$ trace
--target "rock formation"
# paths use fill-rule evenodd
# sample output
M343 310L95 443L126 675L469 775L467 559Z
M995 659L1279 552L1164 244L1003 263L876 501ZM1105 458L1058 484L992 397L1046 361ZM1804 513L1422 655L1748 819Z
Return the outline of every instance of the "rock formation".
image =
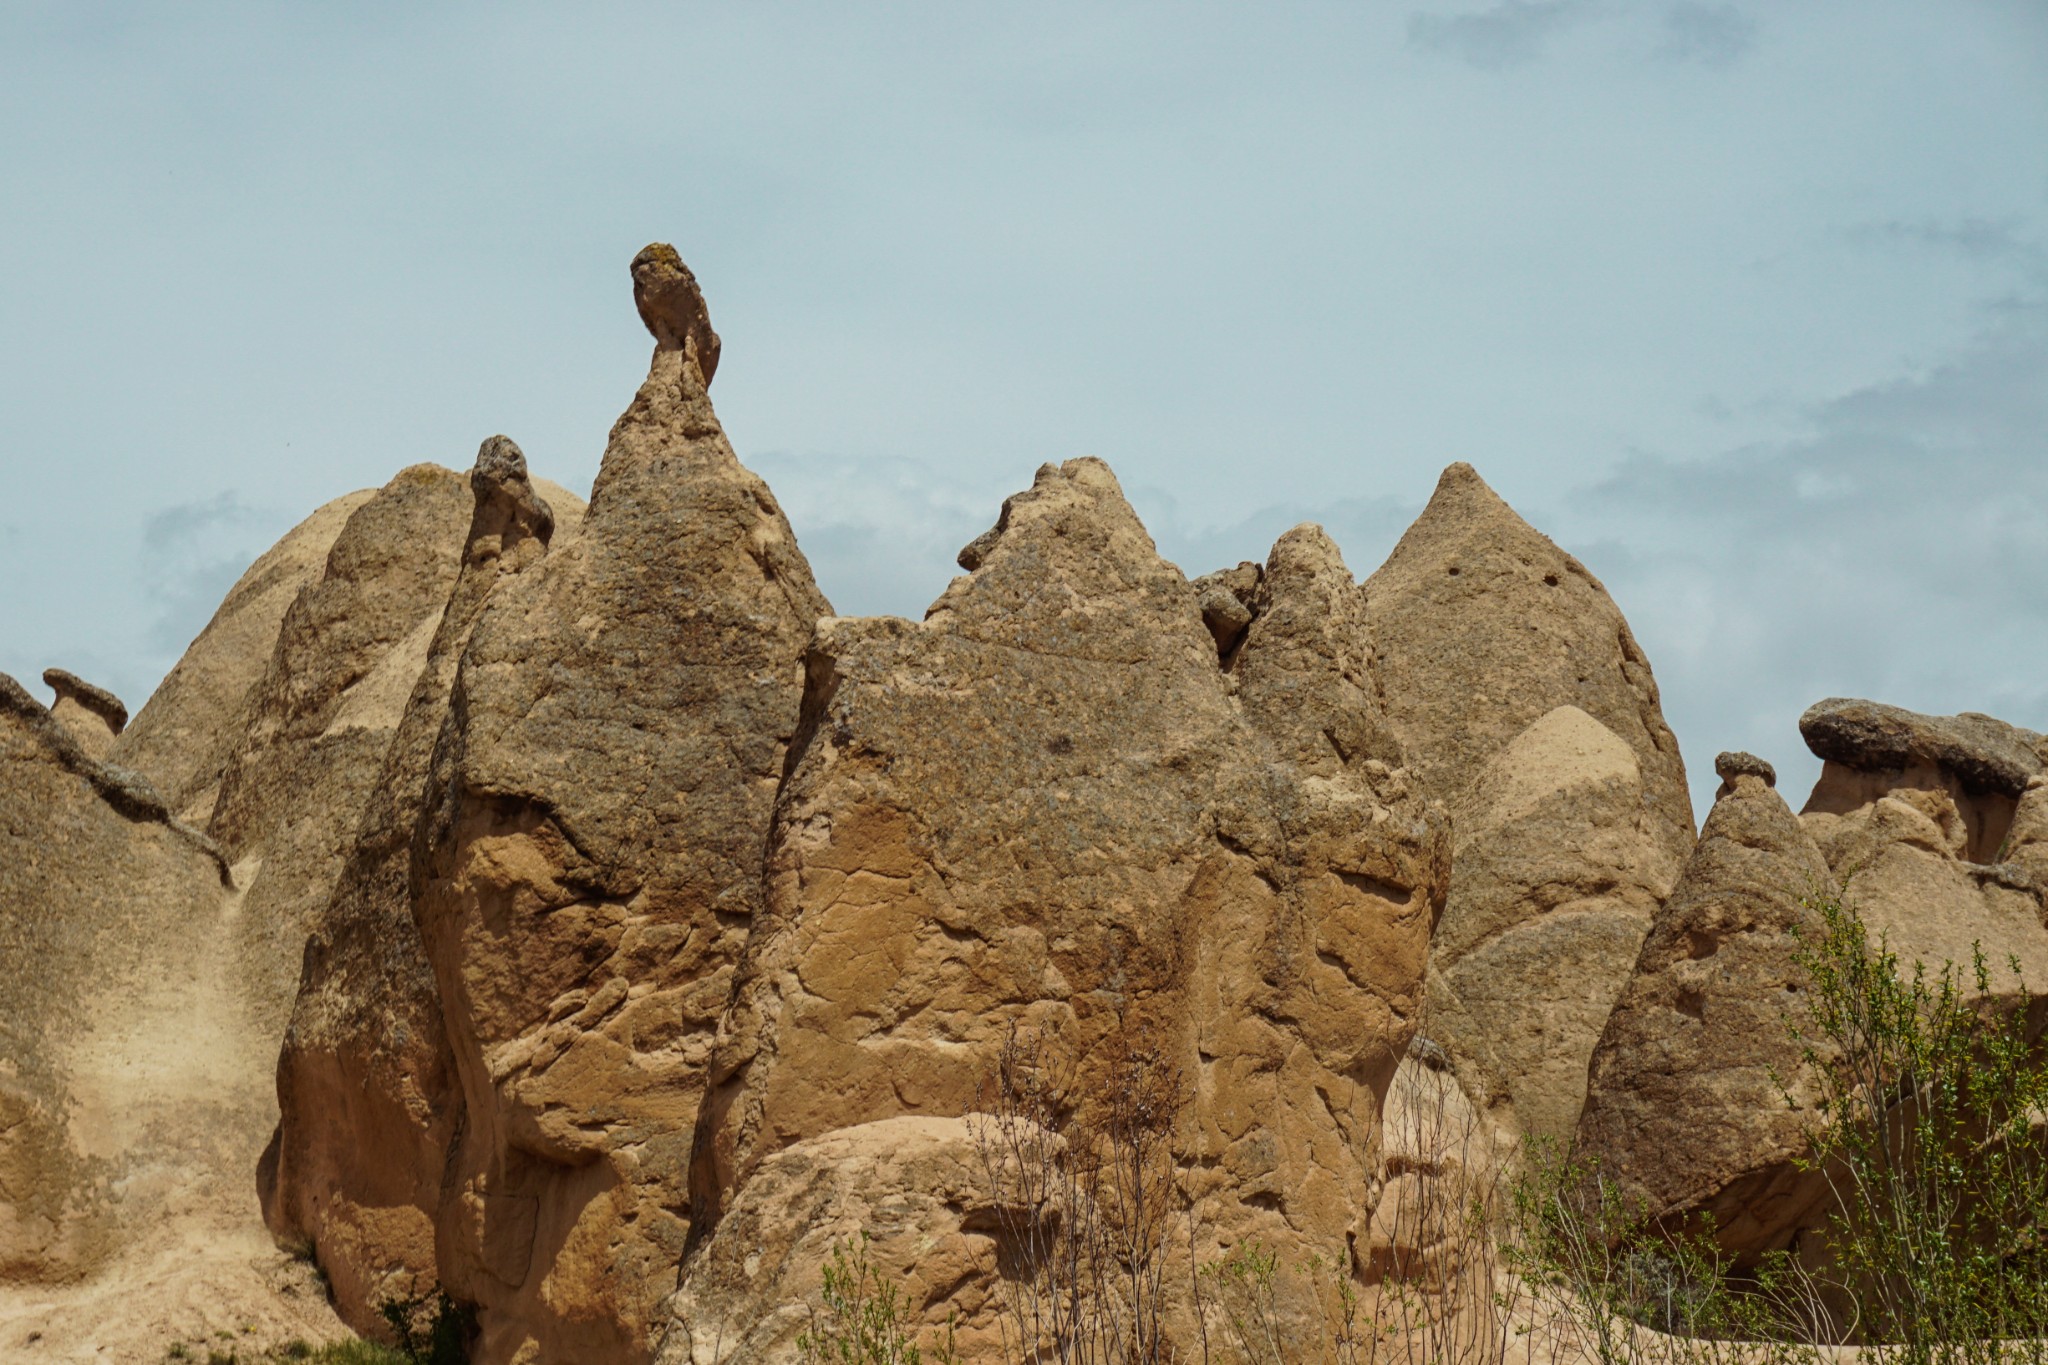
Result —
M25 1344L43 1344L52 1358L160 1359L164 1342L135 1324L134 1300L146 1297L152 1322L194 1333L218 1325L320 1340L333 1329L324 1306L251 1231L248 1174L267 1119L263 1080L269 1042L251 1033L224 945L238 908L220 851L204 834L176 820L150 782L99 760L13 679L0 675L0 1341L10 1358Z
M265 673L247 702L246 728L227 763L207 831L231 852L247 887L240 951L268 1032L281 1035L298 981L305 940L335 883L459 571L471 500L461 476L433 464L404 469L349 516L318 575L305 587L284 615Z
M537 565L555 534L555 511L533 488L519 447L500 435L484 442L468 478L473 507L461 567L378 773L364 795L364 807L341 875L307 942L299 988L278 1064L279 1128L263 1171L265 1218L281 1240L312 1246L343 1316L360 1331L381 1331L383 1303L426 1298L437 1285L434 1234L448 1149L459 1108L437 991L411 911L410 854L436 740L447 718L455 670L476 619L499 580ZM579 519L581 502L558 491L554 499Z
M115 695L65 670L53 668L43 671L43 682L57 694L49 713L92 759L104 761L109 758L117 737L127 722L127 708Z
M1708 1215L1722 1243L1742 1253L1782 1249L1798 1227L1816 1222L1826 1183L1796 1163L1809 1152L1806 1127L1812 1115L1786 1103L1787 1089L1804 1095L1810 1083L1793 1026L1814 1032L1804 1013L1805 974L1798 965L1794 929L1820 923L1804 901L1831 891L1832 878L1819 849L1774 789L1771 766L1747 754L1723 754L1716 766L1723 785L1696 847L1644 943L1633 974L1610 1016L1590 1065L1587 1104L1578 1127L1578 1150L1657 1216Z
M306 586L319 576L335 540L352 514L375 495L372 489L334 499L307 517L241 575L210 621L115 742L112 758L148 777L183 821L204 828L212 816L222 773L248 726L250 695L264 678L285 614Z
M1205 1320L1194 1271L1254 1246L1279 1257L1271 1308L1291 1347L1313 1362L1348 1294L1433 1292L1473 1267L1461 1212L1497 1185L1523 1133L1565 1137L1669 1221L1707 1217L1739 1254L1784 1246L1824 1213L1781 1087L1810 1084L1787 1029L1805 994L1792 931L1833 886L1907 957L1962 960L1981 942L2009 1004L2008 954L2048 981L2048 739L1982 716L1928 717L1864 702L1824 701L1800 723L1824 773L1798 818L1755 755L1722 754L1717 804L1695 840L1683 768L1643 654L1601 584L1457 464L1389 559L1362 588L1319 527L1289 530L1265 558L1190 580L1162 558L1104 463L1047 464L972 544L923 620L833 617L770 490L738 462L707 395L721 348L693 274L662 244L633 258L634 303L655 344L648 376L612 430L590 505L532 479L510 440L486 440L467 478L427 465L324 507L254 565L131 726L115 698L55 669L51 709L0 677L0 1350L33 1329L68 1356L163 1357L163 1335L95 1336L94 1315L137 1291L214 1332L197 1298L308 1338L339 1331L260 1235L314 1258L348 1323L375 1332L382 1304L444 1292L475 1316L477 1365L791 1362L832 1259L857 1247L929 1347L949 1323L964 1360L999 1359L1017 1286L1049 1272L1023 1229L1160 1228L1158 1321L1190 1359ZM1153 1223L1090 1164L1140 1141ZM1069 1186L1029 1192L1016 1136Z
M2042 736L1979 714L1936 718L1861 700L1828 699L1807 710L1799 728L1824 768L1800 815L1840 886L1842 898L1907 961L1970 963L1979 946L1988 960L1994 997L2007 996L2015 983L2009 964L2016 960L2027 983L2048 982L2048 885L2028 870L2041 864L2039 796L2030 788L2042 771Z
M579 538L495 588L462 658L414 852L415 911L434 970L465 1110L439 1232L443 1283L481 1309L484 1360L644 1360L688 1234L686 1170L711 1039L748 926L761 903L760 857L803 686L802 652L816 620L830 612L771 493L732 453L707 397L708 327L670 327L703 311L658 264L666 249L650 247L635 270L636 295L658 341L647 380L613 430Z
M824 621L808 653L803 718L768 845L768 892L715 1053L692 1183L698 1220L707 1225L738 1205L764 1162L834 1131L906 1115L959 1116L973 1108L1013 1025L1098 1068L1137 1030L1193 1091L1181 1143L1189 1194L1210 1247L1257 1237L1290 1253L1338 1254L1363 1217L1379 1106L1418 1011L1422 960L1448 872L1444 822L1382 757L1355 624L1356 590L1333 546L1313 527L1283 537L1258 585L1263 607L1225 672L1195 591L1155 550L1104 464L1080 459L1046 467L961 558L969 566L918 624L890 618ZM1290 1299L1289 1323L1313 1331L1320 1306Z
M1378 693L1422 789L1450 807L1457 838L1451 894L1430 953L1429 1033L1449 1053L1462 1082L1510 1128L1567 1138L1577 1121L1588 1060L1610 1008L1629 976L1651 917L1669 891L1695 835L1678 745L1663 720L1649 664L1606 591L1581 564L1522 521L1466 464L1446 470L1428 507L1365 587Z

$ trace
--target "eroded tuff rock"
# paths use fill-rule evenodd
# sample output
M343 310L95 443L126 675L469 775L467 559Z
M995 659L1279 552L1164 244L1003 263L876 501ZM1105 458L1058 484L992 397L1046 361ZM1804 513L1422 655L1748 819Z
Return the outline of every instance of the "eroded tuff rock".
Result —
M67 730L89 756L97 760L109 759L117 737L127 721L127 708L114 694L62 669L53 668L43 671L42 680L56 693L50 715Z
M1450 806L1457 838L1451 894L1431 950L1429 1035L1448 1051L1463 1083L1511 1128L1563 1137L1571 1134L1582 1101L1586 1064L1613 1002L1628 979L1655 909L1668 893L1695 838L1682 761L1661 713L1650 667L1611 598L1583 566L1521 520L1466 464L1447 468L1429 505L1364 588L1379 697L1422 789Z
M822 1274L835 1253L860 1244L878 1280L899 1290L904 1326L926 1350L945 1340L950 1318L956 1348L964 1361L1001 1360L1001 1303L995 1272L1003 1221L994 1205L984 1163L992 1143L976 1118L898 1117L836 1130L780 1150L759 1165L709 1241L695 1252L669 1309L672 1322L658 1365L772 1365L800 1360L797 1337L810 1327L809 1309L820 1301Z
M238 967L272 1037L282 1036L298 984L306 936L332 893L459 570L472 502L462 477L437 465L407 467L350 515L319 573L285 613L266 672L248 700L248 726L227 765L208 830L236 859L246 883Z
M220 987L218 965L208 958L227 897L219 854L204 836L175 822L146 781L103 764L13 679L0 674L0 1283L74 1280L91 1273L153 1230L155 1221L201 1192L246 1173L221 1160L221 1149L244 1123L231 1061L210 1037L178 1036L192 1000Z
M673 256L651 248L635 268L636 296L658 341L647 380L613 429L580 536L495 587L461 659L414 852L415 913L434 969L465 1111L439 1224L440 1274L453 1293L480 1306L481 1361L646 1359L689 1232L686 1168L713 1032L748 925L761 904L760 870L771 806L802 696L802 653L816 620L830 612L771 493L733 454L708 399L708 326L681 325L704 307L646 262Z
M535 490L519 447L500 435L484 442L467 480L473 505L461 567L365 803L336 886L307 940L300 983L277 1066L279 1127L263 1170L265 1218L282 1242L312 1247L342 1315L360 1332L383 1331L382 1302L428 1297L435 1286L435 1222L459 1101L435 984L413 917L410 890L411 849L436 741L446 720L456 668L475 621L499 580L537 565L556 532L556 509ZM552 498L572 525L581 518L581 502L557 489Z
M1224 671L1196 590L1160 557L1103 463L1083 459L1046 467L961 558L969 566L918 624L891 618L822 621L808 655L803 720L768 842L767 894L718 1043L692 1178L700 1228L745 1207L771 1162L835 1131L908 1115L954 1117L971 1110L1012 1025L1095 1067L1138 1030L1189 1078L1194 1098L1178 1143L1206 1257L1251 1235L1291 1256L1343 1257L1366 1217L1379 1105L1414 1024L1425 948L1448 875L1444 820L1388 762L1364 666L1354 583L1326 537L1309 527L1283 538L1261 576L1262 608ZM1324 1305L1290 1289L1281 1313L1303 1340L1314 1337Z
M304 588L320 575L331 547L352 514L376 494L365 489L330 501L304 520L242 573L207 625L118 738L111 755L114 761L147 776L182 820L203 828L211 818L222 773L248 725L250 695L264 679L285 614Z
M1813 1112L1788 1105L1786 1093L1813 1098L1794 1024L1805 1024L1806 973L1798 966L1794 928L1820 923L1804 898L1828 893L1833 879L1819 849L1750 755L1723 755L1717 767L1726 781L1676 886L1657 917L1591 1060L1586 1107L1578 1125L1577 1149L1657 1217L1710 1215L1717 1236L1733 1251L1756 1252L1784 1248L1798 1227L1816 1225L1827 1186L1819 1173L1798 1170Z
M2045 863L2036 734L1986 716L1929 717L1874 703L1832 699L1812 707L1801 720L1801 732L1824 766L1800 817L1828 862L1843 899L1906 960L1967 965L1980 945L1991 971L1993 999L2009 995L2015 982L2008 961L2017 959L2026 982L2048 981L2048 930L2042 926L2048 888L2033 871Z

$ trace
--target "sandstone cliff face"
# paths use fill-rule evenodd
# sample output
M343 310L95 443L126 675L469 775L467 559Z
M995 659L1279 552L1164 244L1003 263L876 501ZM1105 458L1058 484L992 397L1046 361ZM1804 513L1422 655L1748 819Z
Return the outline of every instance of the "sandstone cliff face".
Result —
M1804 1021L1805 974L1797 964L1796 928L1820 923L1802 899L1829 893L1833 879L1818 847L1773 788L1771 769L1745 755L1723 755L1718 769L1725 780L1696 848L1643 945L1634 973L1609 1019L1590 1067L1587 1104L1578 1128L1578 1149L1658 1217L1708 1214L1723 1245L1744 1253L1784 1248L1797 1228L1820 1222L1825 1183L1817 1173L1798 1171L1812 1110L1795 1110L1784 1096L1809 1093L1802 1047L1790 1030Z
M704 1225L743 1205L763 1164L835 1131L909 1115L952 1117L971 1111L1013 1024L1101 1067L1117 1033L1141 1027L1192 1086L1190 1114L1176 1141L1208 1249L1256 1236L1287 1251L1337 1255L1363 1218L1379 1104L1413 1027L1425 944L1446 883L1446 828L1404 777L1350 738L1375 729L1354 632L1356 587L1326 538L1308 528L1281 541L1259 587L1262 606L1226 672L1194 589L1161 559L1100 461L1047 465L961 559L968 567L919 624L888 618L823 621L808 656L803 722L769 840L767 895L717 1047L693 1176L696 1215ZM1289 1321L1309 1330L1320 1305L1290 1300ZM979 1274L993 1274L995 1253L984 1236Z
M212 816L223 771L247 727L250 695L263 680L284 616L306 586L319 576L335 541L352 514L376 494L365 489L330 501L304 520L243 573L207 625L119 737L110 756L115 762L140 772L158 788L179 818L203 828Z
M1418 784L1450 807L1457 839L1451 893L1430 954L1430 1036L1447 1050L1461 1080L1498 1121L1521 1131L1568 1138L1577 1120L1590 1054L1650 924L1695 839L1682 760L1661 714L1650 668L1614 603L1584 567L1522 521L1465 465L1450 467L1421 517L1364 587L1377 685L1390 730L1405 748Z
M461 568L366 801L340 876L308 939L298 992L277 1064L279 1127L263 1170L265 1218L282 1241L312 1247L342 1314L358 1331L382 1331L381 1303L426 1297L436 1287L434 1234L446 1157L460 1105L435 985L413 917L410 890L411 849L436 740L447 717L455 670L476 619L500 578L532 569L557 533L555 511L530 482L522 452L503 436L486 440L468 477L473 506ZM572 525L580 518L581 502L558 489L551 496Z
M635 263L637 296L662 319L649 377L613 430L580 537L496 586L462 657L414 851L415 912L433 967L465 1111L439 1224L440 1274L452 1292L481 1306L482 1360L644 1360L689 1231L685 1174L711 1038L748 925L760 905L760 856L802 689L802 648L827 607L771 493L734 458L706 394L706 326L690 321L691 298L666 262Z

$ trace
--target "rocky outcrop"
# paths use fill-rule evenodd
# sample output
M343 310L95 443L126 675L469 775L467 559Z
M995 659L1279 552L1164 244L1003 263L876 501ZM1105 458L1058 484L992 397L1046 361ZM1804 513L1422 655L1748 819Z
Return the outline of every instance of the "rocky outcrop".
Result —
M636 294L657 341L648 378L612 432L580 536L495 587L461 659L413 856L414 908L434 972L463 1100L463 1121L439 1224L440 1272L451 1292L480 1306L481 1360L645 1360L689 1232L686 1169L711 1040L745 933L761 902L760 858L802 691L802 654L816 619L829 613L772 493L734 457L709 402L709 326L684 325L703 305L673 293L664 251L650 247L635 270Z
M334 498L300 523L242 574L208 623L118 739L111 755L115 762L139 772L151 781L182 820L203 828L211 818L222 773L248 725L249 696L265 676L284 616L304 588L319 576L333 544L351 515L375 495L372 489Z
M114 694L62 669L53 668L43 671L42 680L56 693L50 715L66 729L85 752L97 761L109 758L117 737L127 722L127 708Z
M1464 1086L1510 1129L1568 1138L1577 1122L1588 1060L1612 1005L1633 970L1643 937L1693 844L1694 829L1679 749L1661 714L1650 666L1606 590L1583 566L1521 520L1466 464L1447 468L1428 507L1364 587L1376 682L1391 732L1404 746L1418 784L1450 808L1457 837L1451 893L1430 954L1430 1036L1446 1049Z
M2042 927L2048 887L2031 869L2042 865L2039 735L1980 714L1933 718L1870 702L1830 699L1811 708L1800 721L1802 733L1824 766L1800 817L1818 845L1847 903L1906 960L1969 965L1980 946L1991 973L1993 997L2009 996L2018 980L2048 981L2048 930Z
M1205 1259L1252 1236L1290 1256L1344 1256L1365 1215L1380 1103L1414 1026L1425 946L1447 881L1447 829L1389 756L1366 673L1355 584L1321 531L1304 527L1280 541L1254 589L1260 607L1224 668L1197 591L1159 556L1104 464L1047 465L961 557L966 568L918 624L891 618L822 621L808 653L803 718L768 840L767 899L718 1040L692 1181L700 1229L737 1214L774 1160L836 1131L908 1116L952 1118L972 1110L1011 1028L1051 1039L1083 1070L1103 1075L1135 1032L1192 1094L1175 1140ZM1292 1328L1312 1332L1324 1305L1289 1292L1282 1311Z
M1710 1217L1716 1235L1731 1250L1748 1253L1785 1248L1798 1228L1817 1223L1827 1184L1818 1172L1801 1170L1812 1106L1794 1108L1786 1095L1813 1098L1796 1025L1811 1039L1796 929L1820 923L1806 901L1831 890L1830 872L1816 844L1774 789L1770 766L1747 754L1723 754L1716 769L1725 780L1694 852L1656 920L1591 1060L1586 1107L1578 1125L1577 1150L1656 1217Z
M1830 864L1858 862L1873 851L1859 835L1874 804L1897 792L1927 793L1915 799L1935 818L1959 821L1943 834L1943 844L1953 844L1956 856L1977 863L1997 863L2018 803L2030 780L2043 772L2042 736L1979 713L1936 718L1873 702L1835 698L1816 703L1800 719L1800 732L1814 754L1824 760L1822 774L1801 815L1829 849ZM1946 803L1931 794L1946 793Z
M210 968L205 953L226 900L221 861L206 838L172 820L153 790L133 775L105 766L13 679L0 674L0 1283L72 1281L95 1271L198 1186L223 1178L209 1125L232 1127L241 1120L231 1097L187 1094L178 1082L220 1061L206 1054L207 1038L154 1039L145 1032L171 989L204 990Z
M311 1246L342 1314L359 1332L383 1331L382 1303L430 1297L436 1287L435 1234L443 1174L460 1104L435 984L411 910L410 853L436 741L448 716L456 666L478 616L500 578L533 569L555 535L556 512L534 489L519 447L500 435L484 442L468 478L473 507L460 570L367 799L338 881L306 944L300 983L276 1068L280 1123L262 1171L265 1218L282 1242ZM580 517L581 503L558 490L555 499L572 520Z
M281 1037L298 983L306 938L334 888L460 568L472 502L462 477L436 465L415 465L403 471L348 517L321 570L285 612L266 671L248 699L246 729L227 763L208 830L236 859L247 887L242 916L239 970L263 1013L266 1031Z

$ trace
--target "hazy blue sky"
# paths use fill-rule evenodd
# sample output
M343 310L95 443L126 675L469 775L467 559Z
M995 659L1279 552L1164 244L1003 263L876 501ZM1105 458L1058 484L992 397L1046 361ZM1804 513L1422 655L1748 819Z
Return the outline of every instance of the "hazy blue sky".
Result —
M1716 751L1747 746L1781 764L1795 803L1811 773L1793 724L1807 702L1837 692L2048 727L2048 5L2038 0L1662 0L1216 5L119 5L5 0L0 29L0 668L29 681L53 663L111 685L137 707L246 562L319 502L425 459L465 468L484 435L513 435L540 474L585 487L650 346L630 304L625 262L649 239L673 240L704 282L725 348L714 396L741 456L770 477L837 608L919 614L952 573L952 554L1045 459L1108 458L1167 553L1191 573L1254 557L1297 520L1324 521L1361 577L1378 564L1447 461L1464 459L1607 582L1651 654L1704 811Z

